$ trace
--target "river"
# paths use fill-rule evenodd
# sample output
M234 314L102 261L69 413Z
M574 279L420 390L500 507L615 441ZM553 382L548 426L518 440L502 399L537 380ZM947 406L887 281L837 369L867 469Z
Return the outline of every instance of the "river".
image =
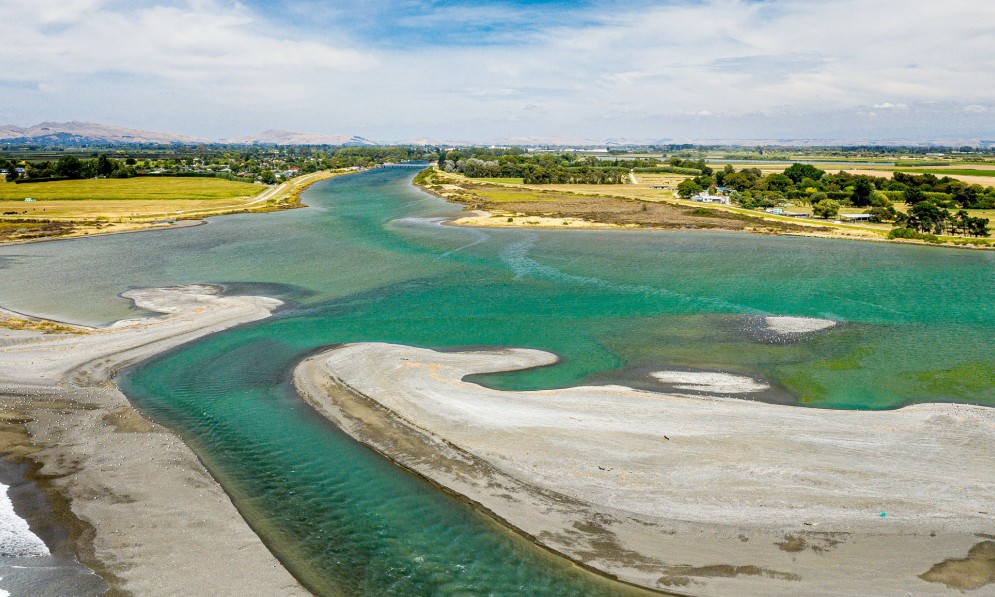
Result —
M318 594L559 595L625 594L633 590L600 578L550 555L352 441L300 402L288 380L299 359L331 343L383 341L430 347L525 346L556 352L563 360L558 365L520 373L482 376L477 381L499 388L545 388L587 383L653 384L644 374L652 368L740 372L766 381L771 387L760 399L823 408L881 409L930 400L995 405L995 253L848 241L703 232L465 229L439 224L460 210L411 186L412 168L390 168L324 181L304 193L308 209L215 218L207 226L0 248L0 304L18 311L96 325L137 314L119 294L129 288L203 282L225 283L233 292L275 295L288 305L273 317L186 345L126 373L121 387L145 414L179 433L194 448L267 544L299 579ZM761 314L828 318L841 324L826 332L792 341L765 335L756 322Z

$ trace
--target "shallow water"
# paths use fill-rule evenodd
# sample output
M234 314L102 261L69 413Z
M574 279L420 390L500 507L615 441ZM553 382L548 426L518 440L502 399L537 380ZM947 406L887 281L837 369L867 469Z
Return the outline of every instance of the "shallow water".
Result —
M311 208L264 215L224 217L197 228L0 248L0 304L36 314L100 324L135 314L118 294L130 287L199 282L225 282L237 291L276 295L289 305L274 318L204 339L133 370L122 381L126 392L146 414L182 434L199 453L267 543L308 586L323 594L611 594L627 590L552 558L351 441L302 404L287 381L295 363L327 344L372 340L435 347L502 345L542 348L561 355L561 364L528 372L480 376L477 381L501 388L536 388L620 381L642 387L661 387L647 373L664 368L744 373L772 386L760 399L822 407L872 409L925 401L953 401L995 405L995 253L825 240L694 232L481 230L439 226L437 218L459 210L409 186L412 169L392 168L319 183L304 195ZM762 333L756 321L764 314L830 318L842 323L833 329L787 340Z

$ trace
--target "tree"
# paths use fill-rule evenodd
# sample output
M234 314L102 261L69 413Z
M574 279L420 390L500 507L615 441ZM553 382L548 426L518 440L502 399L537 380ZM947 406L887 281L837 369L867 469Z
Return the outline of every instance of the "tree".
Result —
M54 168L55 173L57 176L74 179L81 177L82 167L82 162L74 156L70 155L66 155L59 158Z
M774 173L767 176L762 180L763 184L757 187L763 190L768 190L780 192L785 192L792 188L793 182L791 178L783 174L778 174ZM766 189L762 189L761 186L766 186Z
M688 199L702 191L702 187L698 185L693 179L688 179L683 181L678 185L677 190L678 194L681 198Z
M967 217L965 224L965 234L978 237L989 237L988 226L989 222L989 218L971 217Z
M907 215L898 220L909 228L925 233L933 231L938 234L944 231L949 213L946 209L942 209L930 200L924 200L918 202L912 206Z
M789 178L797 185L805 178L809 178L815 181L820 180L826 173L822 170L810 164L804 164L796 163L786 169L783 174Z
M854 189L850 199L852 203L855 207L863 207L871 205L871 199L875 189L874 184L866 178L860 177L855 182Z
M913 187L906 190L903 195L904 200L907 205L912 206L927 200L924 192L917 187Z
M876 222L887 222L895 219L897 215L897 211L891 206L873 206L868 212Z
M983 193L984 189L979 185L964 185L957 188L952 194L953 200L961 206L965 208L969 207L975 203L979 195Z
M953 234L961 233L965 235L969 235L979 237L987 237L989 234L987 228L990 221L986 218L971 217L965 210L960 210L950 218L950 227Z
M101 154L97 160L97 174L100 176L107 176L111 174L115 168L111 160L107 158L106 154Z
M825 199L812 205L813 215L827 219L836 217L838 215L841 205L839 202L832 199Z
M92 159L81 162L83 163L81 165L80 176L82 178L95 178L97 175L97 165L96 160Z
M267 171L262 172L261 177L261 181L265 184L270 185L276 183L276 177L272 171L267 170Z

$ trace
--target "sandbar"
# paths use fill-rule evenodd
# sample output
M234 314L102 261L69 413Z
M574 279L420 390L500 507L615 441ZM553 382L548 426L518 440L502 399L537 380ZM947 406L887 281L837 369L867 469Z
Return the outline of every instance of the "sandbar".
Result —
M402 466L451 491L545 547L608 576L655 590L697 595L955 595L981 581L965 579L954 563L983 552L995 533L991 498L995 484L995 409L960 404L921 404L890 411L843 411L770 404L724 396L686 396L636 390L622 386L596 386L525 392L492 390L463 380L466 375L528 368L556 363L556 355L529 349L446 352L380 343L342 345L303 361L295 370L294 381L302 397L346 432ZM926 574L939 565L944 574Z
M206 334L267 317L281 302L272 298L222 295L219 286L196 285L125 292L139 308L164 315L123 321L102 329L59 326L54 334L38 329L0 330L0 448L8 460L28 463L70 530L78 559L109 582L113 594L173 595L309 595L263 544L190 448L179 437L135 411L113 381L116 371Z
M826 319L801 317L779 316L766 316L764 320L765 329L778 334L800 334L816 332L831 328L837 325L835 321Z

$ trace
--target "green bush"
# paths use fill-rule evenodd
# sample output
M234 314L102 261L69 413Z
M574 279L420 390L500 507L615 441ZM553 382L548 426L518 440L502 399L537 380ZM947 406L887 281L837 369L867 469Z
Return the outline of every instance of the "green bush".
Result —
M927 242L936 243L941 242L937 236L931 233L921 233L913 229L902 227L891 229L888 235L888 239L909 239L922 240Z

